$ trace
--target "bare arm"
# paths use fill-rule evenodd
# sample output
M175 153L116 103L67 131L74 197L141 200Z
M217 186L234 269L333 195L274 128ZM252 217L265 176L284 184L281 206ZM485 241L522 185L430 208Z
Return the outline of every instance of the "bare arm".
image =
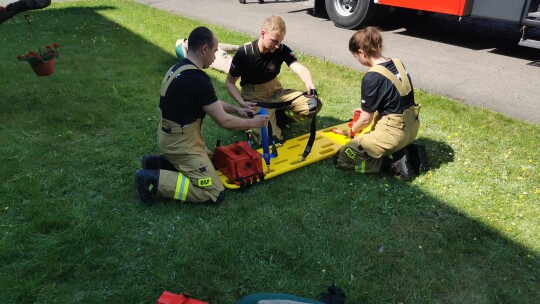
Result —
M249 118L253 117L255 113L254 109L251 107L244 108L238 107L235 106L221 100L219 100L225 112L231 114L236 114L239 116Z
M290 67L292 71L296 73L299 77L305 84L307 93L311 95L311 90L315 89L315 87L312 81L312 77L310 71L303 65L297 61L295 61L288 67Z
M234 116L228 113L227 111L230 111L230 113L236 113L240 114L248 110L241 109L226 103L220 100L219 101L203 107L203 110L217 122L220 127L230 129L238 130L242 130L252 128L257 128L262 127L267 125L269 118L267 115L257 115L250 119L247 119Z
M371 123L373 119L374 115L374 113L363 111L362 111L359 118L351 128L353 132L358 133L359 133Z

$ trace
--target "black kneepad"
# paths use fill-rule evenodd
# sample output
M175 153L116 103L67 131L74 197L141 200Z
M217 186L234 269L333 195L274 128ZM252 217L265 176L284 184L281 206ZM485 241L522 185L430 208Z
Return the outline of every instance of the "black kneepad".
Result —
M308 99L307 103L309 110L309 117L311 117L318 113L321 109L322 107L322 103L320 99L315 95L313 96L309 96Z

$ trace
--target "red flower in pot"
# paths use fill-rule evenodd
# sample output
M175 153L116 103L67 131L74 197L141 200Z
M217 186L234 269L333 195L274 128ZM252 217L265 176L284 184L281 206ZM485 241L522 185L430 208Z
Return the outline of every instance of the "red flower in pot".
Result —
M39 48L37 52L35 51L30 51L24 55L19 55L17 60L23 61L27 61L32 67L35 72L38 76L47 76L53 74L54 70L54 58L59 57L59 51L60 47L58 43L54 43L51 45L46 45L42 48Z

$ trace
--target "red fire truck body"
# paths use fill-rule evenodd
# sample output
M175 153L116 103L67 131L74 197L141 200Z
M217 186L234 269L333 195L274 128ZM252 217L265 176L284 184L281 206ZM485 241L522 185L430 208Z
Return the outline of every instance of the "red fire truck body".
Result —
M355 29L367 25L372 21L376 14L383 14L389 10L383 10L383 8L403 8L427 12L432 12L457 16L464 17L468 16L472 17L504 21L513 23L521 27L522 33L522 37L519 44L524 46L540 48L540 41L528 38L527 31L532 28L540 28L540 0L315 0L314 4L315 14L320 16L327 15L333 21L336 26L351 29Z
M472 1L458 0L437 1L423 0L411 0L407 1L399 0L378 0L377 4L381 5L385 5L420 10L428 11L461 16L465 15L465 6L466 2L470 2Z

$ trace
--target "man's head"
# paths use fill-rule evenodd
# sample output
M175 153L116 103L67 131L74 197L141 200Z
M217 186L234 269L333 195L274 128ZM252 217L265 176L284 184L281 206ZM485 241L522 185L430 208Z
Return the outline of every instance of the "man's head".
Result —
M262 27L259 46L261 53L265 53L272 52L279 48L285 36L286 32L286 26L284 20L280 17L276 15L272 15L265 20Z
M203 69L208 68L212 63L215 59L215 53L218 47L218 42L211 30L205 27L201 26L194 29L190 34L188 38L188 59L195 59L201 64Z
M381 34L378 28L369 26L362 29L353 34L349 42L349 50L353 55L360 63L364 64L363 61L381 54L383 47L383 39Z

